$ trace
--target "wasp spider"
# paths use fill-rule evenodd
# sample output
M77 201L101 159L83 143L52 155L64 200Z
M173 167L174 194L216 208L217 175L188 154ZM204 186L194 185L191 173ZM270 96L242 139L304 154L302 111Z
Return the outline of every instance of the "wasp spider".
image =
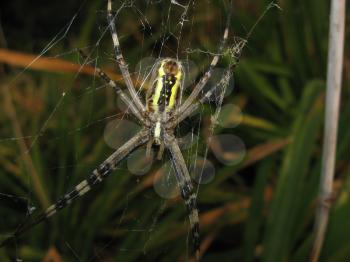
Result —
M189 218L194 253L198 256L200 244L198 211L196 204L196 196L186 164L174 133L174 129L186 118L199 108L201 104L209 100L215 90L215 86L203 94L203 89L211 76L212 72L225 48L228 36L231 11L229 11L223 36L217 52L214 56L208 69L195 86L192 92L182 104L181 99L184 76L184 68L179 60L171 58L166 58L159 61L153 68L154 84L146 93L145 104L141 100L136 91L127 66L122 54L112 12L112 0L108 0L107 7L107 19L114 46L115 57L128 90L128 95L121 88L100 69L96 67L96 71L101 79L114 89L116 93L128 107L128 111L143 127L139 132L111 155L83 181L78 184L75 188L61 197L44 212L29 223L25 223L21 226L9 237L2 242L1 246L5 245L12 239L20 235L35 225L52 216L78 198L82 196L110 175L117 168L118 164L134 150L142 145L147 144L146 154L149 154L153 144L159 149L157 158L161 158L165 149L170 152L171 158L180 192L186 206ZM86 60L88 58L82 54Z

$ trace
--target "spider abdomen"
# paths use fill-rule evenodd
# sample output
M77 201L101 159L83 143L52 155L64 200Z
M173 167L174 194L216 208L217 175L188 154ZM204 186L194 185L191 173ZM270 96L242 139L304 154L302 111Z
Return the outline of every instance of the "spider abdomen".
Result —
M182 73L182 69L181 65L178 61L173 59L168 58L163 60L162 60L158 69L158 73L157 78L155 84L152 88L152 93L148 96L151 98L147 100L148 105L147 108L151 111L156 113L160 113L165 111L168 112L174 109L178 99L178 91L181 85Z

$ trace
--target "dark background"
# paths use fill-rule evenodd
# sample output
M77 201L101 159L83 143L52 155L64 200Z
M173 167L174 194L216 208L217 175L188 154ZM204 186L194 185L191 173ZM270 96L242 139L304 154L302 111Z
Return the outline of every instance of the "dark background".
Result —
M217 128L214 134L234 134L244 141L247 152L243 161L233 166L223 165L209 149L208 159L215 165L215 179L209 184L200 186L198 201L200 213L203 261L307 261L312 244L312 233L321 162L324 102L327 60L329 3L325 1L299 1L286 0L278 2L282 10L271 8L253 31L234 74L234 92L224 99L224 104L235 104L243 111L243 120L236 128ZM106 145L103 135L106 124L122 115L112 91L102 87L101 81L91 76L59 70L32 69L5 63L1 69L0 157L0 238L4 238L28 217L28 210L34 209L38 214L45 206L37 191L35 183L41 184L45 192L45 199L50 203L69 190L114 151ZM155 163L149 173L142 177L131 175L125 162L107 181L52 219L36 227L0 250L1 261L12 261L17 258L27 261L97 261L130 261L141 259L148 261L181 261L186 259L190 245L186 212L180 197L166 201L155 192L152 178L168 155L162 162ZM113 62L112 40L106 29L106 1L1 1L0 6L0 19L2 31L1 48L37 56L57 37L62 39L42 55L78 64L83 62L76 49L82 47L105 71L119 73ZM215 53L223 32L229 2L213 1L191 1L183 27L178 26L183 9L166 1L131 1L133 8L123 8L118 15L117 27L123 52L132 72L136 64L144 57L176 56L194 61L202 73L212 59L208 52ZM343 88L339 131L335 183L334 187L337 197L334 203L321 261L347 261L350 256L349 185L350 122L349 89L349 49L345 47ZM244 37L270 3L269 1L235 1L229 43L230 48L238 41L233 36ZM199 136L198 150L203 154L211 112L216 109L214 102L200 110L203 124L195 131ZM235 59L226 55L218 66L225 69ZM188 120L182 129L198 125L199 117ZM62 34L71 20L77 15L66 34ZM122 1L114 1L114 11L120 7ZM346 29L346 47L350 31ZM31 148L28 153L23 147Z

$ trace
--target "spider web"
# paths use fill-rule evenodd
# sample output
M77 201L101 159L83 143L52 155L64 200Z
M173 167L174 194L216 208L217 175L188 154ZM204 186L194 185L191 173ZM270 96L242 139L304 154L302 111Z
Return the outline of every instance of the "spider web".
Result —
M78 48L89 54L90 61L110 72L118 73L111 48L112 42L105 20L105 6L94 4L90 6L85 2L76 6L43 46L38 45L36 57L21 70L10 68L3 93L5 115L12 123L1 133L0 144L3 153L3 172L7 177L0 189L0 199L3 203L4 225L1 235L5 237L21 223L66 192L87 176L93 169L136 132L139 128L126 113L127 109L123 106L110 89L94 76L86 77L80 76L86 61L79 55ZM82 261L105 260L116 256L121 259L133 259L140 257L151 259L179 254L184 258L190 246L188 224L171 165L167 154L159 161L144 158L145 149L141 148L128 157L111 178L47 223L34 228L12 246L6 248L9 257L20 260L30 257L58 257ZM165 57L174 57L184 64L186 74L184 98L190 93L193 85L206 70L221 40L227 15L228 2L218 1L149 1L140 2L134 1L115 1L114 10L123 53L128 63L132 78L139 84L138 93L143 98L147 80L155 60ZM195 182L197 195L201 197L202 187L209 187L220 167L240 164L245 154L245 143L233 132L242 119L241 110L234 103L233 67L238 60L255 26L274 4L269 4L256 23L242 38L231 34L228 46L220 56L223 61L214 72L204 91L217 87L209 102L177 128L180 145L188 167ZM43 76L31 71L33 65L44 57L68 60L80 65L80 70L72 76L53 75ZM87 20L85 27L92 28L88 37L91 41L76 40L82 21ZM41 242L36 248L24 243L31 234ZM47 201L42 195L38 183L46 186ZM181 245L173 246L177 239L187 239ZM48 241L44 231L52 230ZM90 234L91 227L102 227ZM201 30L203 39L195 36Z

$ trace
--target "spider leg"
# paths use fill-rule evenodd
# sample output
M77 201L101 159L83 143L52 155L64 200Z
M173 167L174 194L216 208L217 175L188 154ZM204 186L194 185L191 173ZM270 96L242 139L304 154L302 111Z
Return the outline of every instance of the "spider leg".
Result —
M145 107L138 96L132 81L130 75L128 68L128 66L125 61L121 51L119 40L117 33L113 15L112 12L112 0L108 0L107 9L107 19L111 34L113 42L116 60L119 66L120 70L122 74L127 87L129 91L133 101L141 113L145 112Z
M193 246L196 256L198 259L200 246L199 226L199 222L198 211L196 201L196 195L194 192L193 187L189 173L184 159L177 142L176 138L172 135L165 135L165 145L169 150L172 156L171 159L176 171L176 178L180 189L181 195L185 203L187 210L191 227L191 232L192 236Z
M59 211L68 206L75 200L82 196L89 191L96 185L102 182L106 178L111 175L112 171L116 169L118 163L123 159L133 150L137 147L147 142L148 138L148 132L144 129L143 129L106 159L102 164L91 173L89 177L81 182L72 190L59 198L56 203L47 208L42 214L32 219L31 218L18 227L13 234L0 243L0 247L1 247L7 244L13 239L18 237L36 225L49 218L55 214Z
M100 78L108 85L114 89L117 94L127 106L130 110L133 115L142 123L144 123L144 120L141 115L139 111L134 104L133 104L128 95L123 92L121 88L117 85L115 81L114 81L105 73L98 67L97 68L94 64L94 67ZM84 58L85 62L89 63L88 58L81 50L79 50L80 54Z
M182 115L185 110L191 105L192 105L194 101L207 83L210 78L212 74L213 69L215 68L224 49L225 48L229 33L229 26L231 18L232 10L232 0L230 3L230 8L228 16L227 15L226 25L222 39L220 44L218 48L217 54L215 54L208 69L204 75L201 78L194 88L192 92L188 98L186 100L180 107L178 110L177 115Z
M159 145L159 149L157 155L157 160L161 160L163 155L164 151L165 148L164 143L162 143Z
M207 102L212 96L219 85L226 85L226 83L221 83L221 82L217 85L215 85L210 89L196 102L192 104L184 110L182 114L177 117L173 118L172 119L168 124L167 128L169 129L174 128L180 123L188 117L194 112L203 104ZM232 71L237 64L233 64L229 66L229 67L225 72L226 78L230 78L232 75Z

